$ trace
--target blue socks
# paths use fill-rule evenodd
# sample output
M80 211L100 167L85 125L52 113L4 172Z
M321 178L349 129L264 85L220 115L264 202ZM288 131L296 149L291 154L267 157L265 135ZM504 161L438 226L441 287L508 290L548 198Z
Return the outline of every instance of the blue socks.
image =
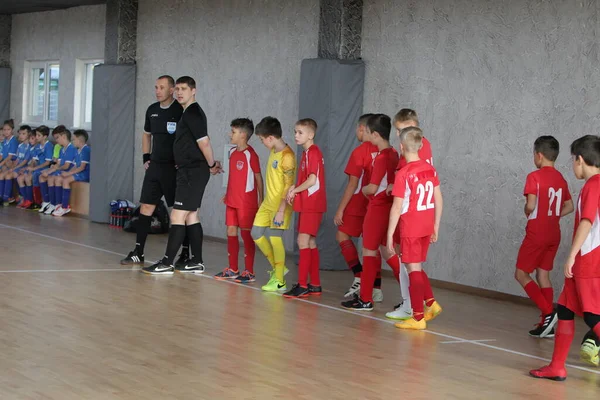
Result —
M42 198L43 202L50 202L49 191L48 183L46 182L40 182L40 189L42 194Z
M63 209L65 209L69 207L69 203L70 199L71 190L70 188L68 189L63 189L62 196L62 205Z

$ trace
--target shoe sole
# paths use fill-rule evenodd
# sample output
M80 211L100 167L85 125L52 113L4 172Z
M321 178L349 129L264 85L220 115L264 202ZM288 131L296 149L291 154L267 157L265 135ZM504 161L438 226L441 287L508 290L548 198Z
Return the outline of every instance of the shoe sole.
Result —
M386 318L392 320L400 321L404 321L408 320L412 318L412 314L411 316L403 317L395 317L387 316L386 314Z
M120 261L120 265L128 266L131 265L144 265L145 263L143 261L139 262L134 262Z
M308 298L309 296L308 292L307 294L299 295L300 296L289 295L285 295L284 293L283 297L286 298L292 298L290 299L297 298Z
M557 376L555 377L545 377L537 376L531 373L530 372L530 376L531 376L538 379L546 379L554 381L565 381L566 379L566 377Z
M401 324L395 324L395 327L399 329L406 330L426 330L426 326L422 328L418 327L410 326L405 326Z
M220 277L214 276L214 279L217 280L227 281L228 280L234 280L234 281L239 277L235 276L237 277Z
M309 292L309 296L321 296L322 294L322 292Z
M598 367L600 364L600 360L597 356L593 356L587 352L583 351L580 351L580 356L581 360L588 364ZM593 360L595 357L598 362L594 362Z
M202 274L206 271L202 270L174 270L177 272L187 274Z
M142 270L142 272L147 274L154 275L173 275L174 273L173 271L157 272L151 272Z
M237 283L244 284L252 283L256 281L255 279L250 280L246 280L242 281L242 280L235 279L234 281Z
M359 309L348 307L342 306L342 308L349 310L355 311L359 311L370 312L374 310L374 308L363 308Z

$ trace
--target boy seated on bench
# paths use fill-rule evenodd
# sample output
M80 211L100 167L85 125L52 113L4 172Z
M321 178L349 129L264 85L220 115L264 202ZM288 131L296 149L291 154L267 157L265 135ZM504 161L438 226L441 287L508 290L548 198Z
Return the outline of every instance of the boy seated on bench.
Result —
M74 132L74 136L73 143L78 150L75 160L75 166L68 171L62 172L60 176L55 178L55 186L62 185L63 190L62 195L62 205L58 205L56 208L51 215L60 217L72 211L69 203L71 192L71 184L74 182L89 182L90 170L90 147L87 145L88 135L87 131L80 129Z

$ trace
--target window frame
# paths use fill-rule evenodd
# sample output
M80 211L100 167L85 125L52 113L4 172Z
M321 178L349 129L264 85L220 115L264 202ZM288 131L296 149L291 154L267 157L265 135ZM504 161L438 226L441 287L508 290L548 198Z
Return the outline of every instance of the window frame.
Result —
M89 65L99 65L104 63L104 59L76 59L76 78L75 87L74 110L74 116L73 126L91 131L92 126L92 121L89 122L85 121L86 103L90 95L93 97L93 81L92 84L92 88L91 93L88 93L87 89L88 83L87 69Z
M26 73L24 89L23 114L26 117L22 118L29 123L38 124L42 124L50 126L55 126L58 122L58 115L56 120L50 120L49 110L50 102L50 84L51 78L50 71L51 67L58 67L59 73L58 98L60 99L61 78L60 74L61 64L59 60L45 60L43 61L26 61L24 71ZM38 82L33 78L33 70L44 68L44 99L43 112L41 116L33 116L34 102L36 98L34 91Z

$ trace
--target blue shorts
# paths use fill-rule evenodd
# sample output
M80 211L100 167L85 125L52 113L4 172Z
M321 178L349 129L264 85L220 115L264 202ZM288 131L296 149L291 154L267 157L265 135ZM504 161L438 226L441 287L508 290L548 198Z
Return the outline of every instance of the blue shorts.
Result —
M14 173L18 174L23 171L24 173L24 170L28 167L24 166L23 167L17 168L13 171Z
M39 187L40 186L39 182L39 178L42 172L42 170L37 170L32 173L32 180L33 186Z
M84 172L80 172L73 175L75 182L89 182L89 173Z

